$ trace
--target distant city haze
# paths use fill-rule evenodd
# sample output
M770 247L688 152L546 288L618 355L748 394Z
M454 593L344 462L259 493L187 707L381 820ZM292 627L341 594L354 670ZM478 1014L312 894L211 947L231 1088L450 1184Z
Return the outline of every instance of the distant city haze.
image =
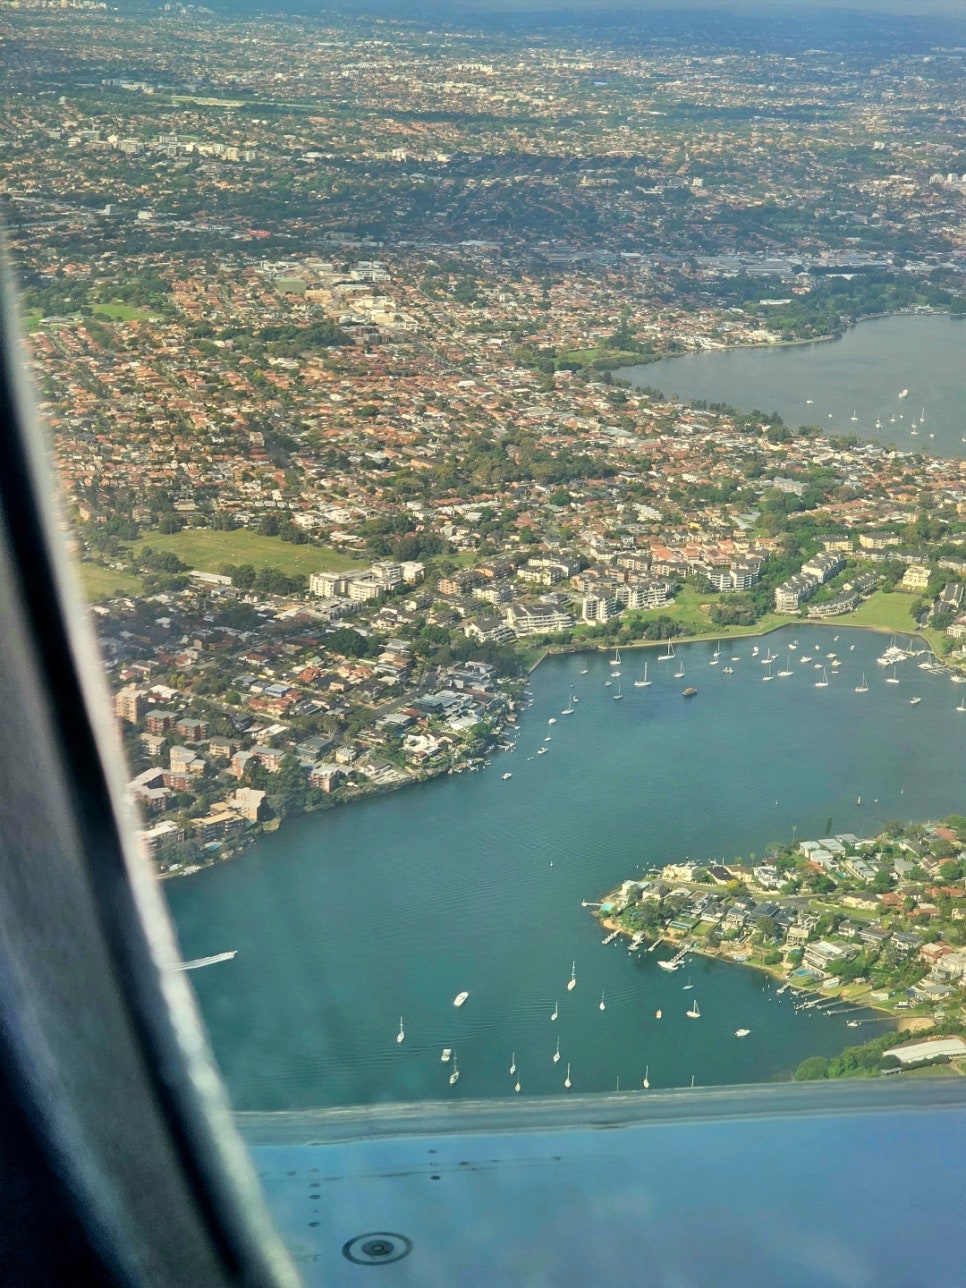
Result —
M452 3L442 4L435 0L415 6L396 0L346 0L336 5L311 5L290 0L289 6L279 3L267 7L305 11L313 9L347 13L406 11L415 15L435 12L525 15L529 13L603 15L616 13L692 11L725 15L730 12L743 15L762 14L772 16L806 14L818 15L831 11L872 15L878 14L901 15L919 18L937 16L966 19L961 0L773 0L769 4L758 0L731 0L718 6L706 0L605 0L604 4L589 0L506 0L456 0Z

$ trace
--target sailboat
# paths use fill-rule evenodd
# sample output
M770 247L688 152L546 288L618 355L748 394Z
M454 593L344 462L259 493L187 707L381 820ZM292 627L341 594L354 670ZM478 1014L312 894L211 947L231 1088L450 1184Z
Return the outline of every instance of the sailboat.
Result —
M895 674L895 664L893 664L893 672L891 676L886 679L886 684L899 684L899 680Z
M964 697L956 708L957 711L962 712L966 712L966 697Z
M514 1087L515 1092L519 1093L521 1090L521 1083L518 1077Z
M589 674L589 669L585 666L580 670L579 674L584 675Z
M558 1063L560 1059L560 1040L558 1036L555 1051L552 1058L554 1063Z
M762 676L762 682L769 682L774 678L771 671L771 661L769 658L768 663L768 670L766 674Z
M606 1009L604 998L604 992L602 989L601 999L599 1005L600 1011L605 1011Z
M694 987L690 977L689 976L688 983L681 987L684 992L690 990Z
M509 1072L512 1077L516 1073L516 1069L515 1052L511 1055L511 1063L509 1068Z
M664 661L673 659L675 655L672 642L669 638L667 646L667 652L658 658L659 661Z
M858 421L858 417L855 409L854 408L850 417L850 421L854 423Z
M575 960L572 964L572 971L570 980L568 982L567 987L568 991L572 991L575 987L576 982L575 967Z
M396 1038L397 1043L403 1043L405 1036L403 1024L403 1018L401 1015L400 1022L399 1031Z
M619 648L615 647L615 653L614 657L610 659L610 665L615 666L619 666L621 663L621 659L620 655Z
M639 680L634 680L634 687L648 687L651 683L647 677L647 662L645 661L644 665L643 678Z
M828 687L828 678L826 669L823 665L822 670L822 679L815 682L815 687Z
M555 1006L550 1018L552 1022L557 1021L559 1012L558 1009L558 1005L555 1001Z
M655 1018L659 1021L662 1017L662 1011L660 1008L655 1011Z
M449 1081L450 1085L454 1085L459 1080L460 1074L456 1057L454 1053L453 1060L453 1070L449 1077Z
M674 678L679 679L685 677L685 669L683 661L684 660L680 660L678 669L674 672Z
M566 1076L564 1082L564 1088L570 1089L572 1084L570 1075L571 1067L570 1063L568 1063Z
M616 701L622 699L621 683L619 681L618 686L618 691L616 694L612 695L612 699Z
M573 702L574 702L573 691L574 686L571 683L570 690L570 694L567 707L561 710L561 714L566 716L567 715L573 714L574 709Z
M693 1018L695 1019L700 1018L700 1011L698 1005L697 998L693 1002L692 1006L686 1013L689 1018Z
M790 667L790 654L786 654L786 663L785 668L778 671L777 674L780 678L786 678L792 675L792 671Z
M649 1078L649 1065L646 1065L646 1069L644 1077L642 1081L642 1086L646 1089L648 1089L650 1085Z
M863 671L861 684L859 686L855 686L855 693L863 693L868 692L868 687L865 674Z

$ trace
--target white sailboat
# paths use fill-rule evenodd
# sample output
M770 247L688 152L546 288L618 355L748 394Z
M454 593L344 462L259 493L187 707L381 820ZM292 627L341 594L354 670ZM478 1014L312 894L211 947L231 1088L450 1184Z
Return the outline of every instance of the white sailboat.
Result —
M452 1056L452 1048L443 1048L440 1059L444 1063L449 1062Z
M571 1066L568 1062L566 1076L563 1084L565 1088L570 1089L572 1085L571 1078Z
M589 668L585 666L580 670L579 674L584 675L589 674Z
M619 680L618 685L618 690L616 694L612 695L612 700L618 701L622 699L621 683Z
M822 679L815 682L815 687L828 687L828 678L826 669L823 665L822 670Z
M519 1093L521 1090L521 1083L518 1077L514 1087L515 1092Z
M769 658L768 663L768 670L766 674L762 676L762 682L769 682L774 678L771 671L771 661Z
M646 1089L650 1088L649 1075L649 1065L646 1065L646 1069L644 1077L642 1081L642 1086Z
M454 1053L453 1060L453 1070L449 1077L449 1081L450 1085L454 1085L459 1080L460 1074L457 1061Z
M700 1012L697 1000L696 998L693 1002L692 1006L686 1013L687 1017L695 1019L700 1018Z
M403 1023L403 1018L401 1015L399 1029L396 1039L397 1043L401 1043L405 1040L405 1035Z
M682 986L682 990L685 991L691 990L694 987L690 977L689 976L688 982Z
M610 659L610 665L615 666L621 665L621 659L620 655L619 648L615 647L615 653L614 657Z
M560 1040L558 1036L555 1051L552 1058L554 1063L558 1063L560 1059Z
M864 693L868 692L868 687L865 674L863 671L861 684L859 686L855 686L855 693Z
M645 660L642 680L634 680L634 687L646 687L650 686L652 682L647 679L647 663Z
M575 967L575 960L572 964L572 970L571 977L567 984L568 991L572 991L575 987L576 982Z
M509 1072L512 1077L516 1073L516 1069L515 1052L513 1052L511 1058L511 1063L509 1067Z
M790 667L790 654L786 654L786 663L785 668L778 671L777 674L780 678L786 678L792 675L792 671Z
M892 684L896 685L899 684L899 680L895 673L895 664L893 664L893 671L891 676L887 677L886 682L888 684Z
M574 685L570 684L570 692L568 704L561 712L561 714L566 716L573 714L574 708L573 704L574 702L574 698L573 693Z
M601 998L599 1005L599 1010L603 1012L606 1008L604 998L604 991L602 990Z
M750 1029L744 1028L740 1028L735 1031L735 1036L738 1038L742 1038L746 1037L751 1033Z
M558 1012L558 1005L555 1001L554 1009L552 1013L550 1018L553 1023L558 1019L559 1010Z
M684 678L685 674L685 669L684 664L682 659L679 663L678 669L674 673L674 678L679 679Z
M964 697L956 708L957 712L966 712L966 697Z
M667 652L658 658L659 661L666 661L674 658L675 654L672 641L669 638L667 646Z

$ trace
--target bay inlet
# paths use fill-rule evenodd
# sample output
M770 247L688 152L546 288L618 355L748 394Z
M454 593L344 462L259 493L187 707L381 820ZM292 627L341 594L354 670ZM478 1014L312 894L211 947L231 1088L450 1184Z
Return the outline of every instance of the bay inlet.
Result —
M879 1021L848 1030L845 1018L800 1011L759 971L698 957L673 976L656 967L665 950L630 958L623 938L603 947L601 927L582 905L629 878L687 856L704 862L762 853L770 841L823 836L828 829L870 835L892 817L935 818L962 809L961 754L966 731L955 686L906 662L894 687L874 661L884 642L874 633L800 623L767 637L780 657L794 637L815 660L766 685L750 640L724 644L735 674L711 666L712 642L678 646L687 679L678 679L653 650L625 652L620 703L606 654L549 658L531 677L533 704L522 719L515 751L495 757L488 770L440 779L336 811L293 819L238 858L165 887L186 959L237 949L237 957L191 976L235 1108L265 1110L427 1099L515 1095L562 1093L567 1062L575 1092L639 1088L646 1069L652 1088L785 1079L808 1054L830 1054L882 1031ZM842 660L827 688L816 688L813 666L831 650ZM454 1086L440 1057L445 1046L455 1051L462 1076ZM651 687L632 686L646 654ZM699 690L690 702L680 696L685 683ZM457 1010L452 999L466 989L470 998ZM864 670L870 691L853 692ZM571 683L579 700L566 717ZM696 997L701 1020L685 1015ZM402 1015L406 1040L396 1041Z
M659 388L667 397L729 404L743 411L777 412L788 426L816 425L827 434L855 436L912 453L957 458L966 456L966 364L966 321L943 315L898 315L859 322L838 339L786 346L760 346L704 351L619 370L614 373L635 385Z

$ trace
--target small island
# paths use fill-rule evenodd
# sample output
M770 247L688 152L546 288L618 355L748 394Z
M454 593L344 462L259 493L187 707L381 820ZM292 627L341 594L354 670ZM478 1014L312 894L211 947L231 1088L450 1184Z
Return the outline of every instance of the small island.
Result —
M769 846L765 854L727 862L673 862L640 880L626 880L591 907L611 939L618 934L630 936L630 950L653 952L662 941L675 950L665 969L675 966L688 952L711 956L768 972L798 994L797 1006L853 1015L847 1023L858 1031L869 1019L861 1014L868 1007L893 1018L900 1033L916 1036L908 1044L891 1032L845 1050L831 1060L817 1056L804 1061L793 1074L797 1081L846 1076L876 1076L925 1068L966 1072L966 817L956 814L936 824L892 823L872 838L847 833Z

